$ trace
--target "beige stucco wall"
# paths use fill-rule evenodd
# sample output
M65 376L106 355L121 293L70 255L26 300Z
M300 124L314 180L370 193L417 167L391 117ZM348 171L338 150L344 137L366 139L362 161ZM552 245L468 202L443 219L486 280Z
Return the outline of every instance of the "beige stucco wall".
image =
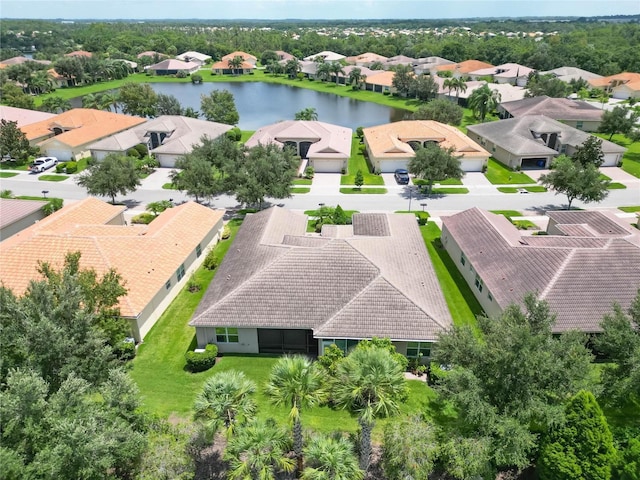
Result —
M17 233L32 225L38 221L45 217L45 215L42 209L38 210L0 229L0 241L4 240Z
M208 343L217 344L219 353L259 353L258 334L256 328L238 328L239 343L218 343L216 337L215 327L196 327L196 332L198 348L204 348Z
M467 135L473 140L480 144L484 148L489 151L491 156L496 160L513 169L522 165L522 158L546 158L547 168L555 156L556 155L525 155L521 156L515 155L501 147L473 132L468 131Z
M599 128L601 121L582 121L582 125L580 128L578 125L579 122L576 120L559 120L563 123L567 125L582 131L589 132L597 132Z
M173 300L187 283L191 275L202 263L206 257L207 249L215 245L219 241L223 226L222 217L211 229L207 235L200 244L202 253L198 258L196 254L195 248L184 261L185 271L184 277L178 283L176 271L172 273L171 277L165 280L171 280L171 287L168 291L164 284L135 320L130 318L132 329L132 336L138 341L142 341L146 335Z

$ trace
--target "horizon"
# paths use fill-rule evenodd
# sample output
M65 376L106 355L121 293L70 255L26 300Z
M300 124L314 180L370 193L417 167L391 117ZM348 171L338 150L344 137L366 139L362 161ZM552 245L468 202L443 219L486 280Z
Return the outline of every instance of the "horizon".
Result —
M238 0L231 2L224 0L186 0L181 2L146 0L66 0L56 3L43 0L3 0L0 18L10 20L89 21L261 21L274 21L405 20L461 20L484 19L569 18L617 16L631 16L640 14L640 3L636 0L615 0L611 1L595 0L566 0L562 2L547 0L533 2L522 0L451 0L445 3L438 0ZM400 16L399 11L408 13Z

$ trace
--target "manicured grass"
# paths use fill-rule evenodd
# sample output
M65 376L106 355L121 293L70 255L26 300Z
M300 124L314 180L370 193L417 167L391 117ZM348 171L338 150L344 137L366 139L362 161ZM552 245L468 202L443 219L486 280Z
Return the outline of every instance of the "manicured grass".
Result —
M518 211L514 210L490 210L490 212L495 214L502 215L507 217L522 216L522 213Z
M291 189L291 193L296 194L303 194L308 193L310 192L310 188L306 187L294 187L292 188Z
M599 178L601 180L605 180L610 181L611 179L610 177L602 173L600 173Z
M623 160L622 169L626 172L640 179L640 142L633 142L627 137L621 134L617 134L612 137L611 141L626 148L627 150L623 156ZM610 135L595 133L599 137L608 140Z
M420 229L450 312L455 325L471 325L477 332L477 325L476 316L483 314L482 308L454 262L444 248L440 240L441 231L435 223L431 222L424 226L419 227Z
M256 132L254 131L244 131L244 129L241 133L241 136L240 143L246 143L246 141Z
M176 186L172 183L169 182L162 185L162 189L177 190Z
M448 179L435 181L434 184L447 185L463 185L463 181L458 179L452 178ZM413 179L413 184L418 186L422 186L429 185L427 181L423 179Z
M406 210L402 210L400 211L396 211L393 213L405 214L410 213L408 214L413 214L418 218L428 219L431 215L427 212L418 210L418 211L413 210L411 211Z
M487 170L485 174L486 178L494 185L516 184L534 184L537 182L524 173L513 171L513 170L492 158L490 158L488 162Z
M629 213L640 212L640 206L621 206L623 207L618 207L618 209L624 212Z
M16 164L16 162L6 160L8 161L2 161L0 164L0 169L3 170L15 170L26 171L30 168L28 168L30 161L24 164Z
M529 192L534 193L546 192L547 191L546 187L540 186L525 186L521 188L523 188ZM503 193L518 193L518 189L521 187L497 187L497 190Z
M10 178L18 175L18 173L12 172L0 172L0 178Z
M432 194L466 194L470 191L466 188L449 188L443 187L445 188L433 188L432 190Z
M358 137L355 134L352 138L351 149L351 155L348 164L348 170L347 174L341 176L341 185L355 185L355 177L359 169L363 175L364 185L384 185L384 180L381 176L370 173L370 170L364 154L360 150L361 143Z
M312 179L302 178L297 178L292 181L292 185L311 185L312 183Z
M620 189L624 189L628 188L623 184L618 182L613 182L609 184L607 188L609 190Z
M345 188L340 188L340 193L347 194L386 194L388 189L384 188L363 188L359 189L355 187L349 187Z
M517 229L522 230L538 230L540 229L535 223L528 220L512 220L511 222Z
M40 175L38 178L39 181L43 181L58 182L63 181L69 178L69 176L67 175Z
M77 161L77 169L76 173L79 173L86 169L88 166L88 162L89 158L88 158L84 157L86 158L81 158L81 159Z

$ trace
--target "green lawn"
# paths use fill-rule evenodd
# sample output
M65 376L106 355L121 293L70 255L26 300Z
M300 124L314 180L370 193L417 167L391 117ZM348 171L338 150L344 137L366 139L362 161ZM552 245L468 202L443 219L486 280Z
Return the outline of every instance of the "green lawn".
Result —
M0 172L0 178L10 178L18 175L18 173L12 172Z
M402 210L398 211L393 212L395 213L403 214L410 213L408 214L413 214L418 218L428 219L430 216L429 212L417 210L419 211L412 210L412 211L405 210Z
M547 191L546 187L537 185L535 186L527 186L521 187L529 192L534 193L539 193ZM497 190L503 193L518 193L519 187L497 187Z
M485 174L486 178L494 185L519 184L534 184L537 182L524 173L511 170L510 168L492 158L490 158L488 162L487 170Z
M29 170L29 164L31 160L27 162L24 164L18 164L14 161L8 160L0 162L0 169L5 170L16 170L25 171Z
M170 182L162 185L162 189L177 190L176 186L172 183Z
M388 189L384 188L363 188L359 189L355 187L348 187L344 188L340 188L340 193L347 194L386 194Z
M621 134L617 134L612 137L611 141L628 149L623 156L623 160L622 169L628 173L640 179L640 142L633 142L627 137ZM605 134L595 133L599 137L608 140L610 135Z
M341 176L341 185L355 185L355 176L359 169L363 175L364 185L384 185L384 180L381 176L370 173L370 170L364 155L360 148L361 144L358 137L355 134L352 138L351 153L348 164L348 169L347 174Z
M297 178L292 181L292 185L312 185L312 179L302 178Z
M482 308L455 264L443 246L440 240L441 231L435 223L431 222L420 228L422 235L448 306L455 325L471 325L477 330L476 316L483 313Z
M502 215L507 217L522 216L522 212L513 210L490 210L490 212L498 215Z
M435 184L446 185L463 185L463 181L455 178L450 178L450 179L434 181L434 186ZM418 186L422 186L429 185L427 181L423 179L413 179L413 184Z
M467 188L449 188L445 187L443 188L433 188L431 193L434 194L466 194L470 192Z
M246 141L256 132L254 131L244 131L244 129L241 133L241 136L240 143L246 143Z
M627 213L629 213L640 212L640 206L621 206L623 207L618 207L618 209Z
M522 230L538 230L540 229L535 223L528 220L511 220L511 222L517 229Z
M310 188L306 187L292 187L291 189L291 193L294 194L303 194L308 193L310 192Z
M63 181L69 178L69 176L67 175L40 175L38 178L39 181L43 181L58 182Z
M613 182L609 184L607 188L608 190L621 189L625 189L627 188L624 184L617 182Z

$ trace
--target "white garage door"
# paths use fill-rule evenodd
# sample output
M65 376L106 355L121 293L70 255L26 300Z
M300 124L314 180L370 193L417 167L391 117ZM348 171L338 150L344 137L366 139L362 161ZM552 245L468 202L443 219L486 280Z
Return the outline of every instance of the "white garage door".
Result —
M71 150L65 149L47 148L44 153L48 156L52 156L58 158L59 162L72 160L72 154Z
M174 168L177 157L174 155L170 155L156 154L156 159L159 163L161 167L166 168Z
M484 162L482 159L465 159L461 161L461 167L463 171L468 172L478 172L482 171L482 167Z
M605 154L604 157L602 166L617 166L617 163L619 154Z
M380 169L381 173L393 173L397 169L407 169L408 164L408 160L380 160Z
M323 160L316 159L309 160L316 173L340 173L343 167L343 159L321 159Z

